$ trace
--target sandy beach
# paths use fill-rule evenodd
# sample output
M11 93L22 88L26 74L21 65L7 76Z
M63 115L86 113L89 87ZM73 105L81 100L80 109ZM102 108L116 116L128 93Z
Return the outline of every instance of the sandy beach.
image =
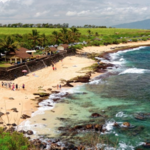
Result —
M82 68L90 66L96 62L93 60L88 59L84 57L72 56L71 56L69 57L64 58L62 62L60 61L54 65L58 69L54 71L52 67L47 67L45 68L31 73L26 76L20 77L13 81L10 81L11 82L19 85L19 90L17 91L13 91L9 89L5 88L0 85L0 92L1 96L0 107L0 112L4 113L5 115L3 115L0 121L0 122L4 122L6 124L10 123L10 124L14 123L18 124L22 121L24 120L20 119L21 115L24 114L31 115L31 113L37 110L37 106L36 102L31 100L35 97L32 93L39 92L50 92L46 89L50 88L54 88L52 89L57 90L57 84L61 84L60 80L63 79L68 80L74 77L85 74L85 71L82 70ZM124 44L112 45L96 47L97 46L87 47L83 48L80 52L97 53L101 53L109 51L117 47L128 46L137 46L146 45L150 44L150 40L145 42L135 42ZM10 109L15 108L18 110L18 113L14 112ZM22 84L25 84L25 90L22 89ZM98 74L93 74L92 77L96 76ZM42 90L38 91L40 86ZM9 81L3 81L8 83ZM8 112L8 115L5 114Z
M6 112L10 112L9 113L8 115L3 115L0 121L1 122L5 122L5 124L11 123L15 123L18 124L22 121L20 118L22 114L32 115L30 114L37 109L37 103L31 100L35 97L32 93L39 92L50 92L46 90L51 87L53 90L57 90L57 84L61 85L61 79L69 80L70 79L77 76L86 74L85 73L85 71L81 71L83 67L87 67L91 65L95 62L86 58L82 58L77 56L70 56L72 57L68 57L64 58L62 62L60 61L54 65L58 69L54 71L53 72L53 68L51 67L44 68L44 69L33 72L25 76L18 78L15 80L10 82L14 83L19 85L19 90L17 91L13 91L7 88L0 86L1 99L0 104L0 108L2 113L6 114ZM17 108L18 112L18 113L14 112L10 109ZM23 84L25 84L25 90L21 89ZM7 83L10 81L2 81ZM38 90L40 86L42 90Z
M95 46L85 47L81 50L78 52L83 53L83 52L92 53L99 53L108 52L114 50L115 48L119 48L123 47L121 48L128 46L145 46L143 45L147 46L145 45L150 45L150 41L148 40L149 41L145 41L133 42L125 43L115 44L104 46Z

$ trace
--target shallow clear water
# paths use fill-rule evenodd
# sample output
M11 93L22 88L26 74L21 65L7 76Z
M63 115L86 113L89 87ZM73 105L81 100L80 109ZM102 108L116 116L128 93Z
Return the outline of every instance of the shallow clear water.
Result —
M68 126L72 127L82 122L88 122L92 113L96 112L101 114L105 120L105 125L108 130L107 136L112 142L116 143L118 149L125 149L130 150L144 142L150 138L150 117L143 121L135 119L134 115L138 113L150 113L150 107L149 109L150 99L150 47L141 47L127 51L119 52L114 54L110 54L111 58L112 58L110 62L115 64L118 66L108 70L109 74L97 77L95 80L87 84L71 89L72 93L60 103L55 105L57 107L61 107L62 110L61 117L66 118L70 118L66 121L59 121L57 126ZM111 125L115 122L121 125L124 122L128 122L135 128L129 129L121 128L116 128ZM39 118L46 117L50 117L52 114L47 111ZM56 135L60 135L56 128L51 130L55 131ZM31 120L33 124L34 117ZM49 123L49 120L44 124ZM99 136L105 136L100 134L99 134ZM51 131L45 130L50 133ZM84 91L87 94L83 94ZM40 133L42 135L42 129ZM105 110L105 113L102 112ZM56 120L56 116L54 120Z

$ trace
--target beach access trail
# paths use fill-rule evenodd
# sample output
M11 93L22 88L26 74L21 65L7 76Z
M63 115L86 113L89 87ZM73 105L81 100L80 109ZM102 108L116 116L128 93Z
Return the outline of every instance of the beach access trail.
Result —
M37 102L30 100L36 97L32 94L35 93L40 92L42 91L38 91L40 86L44 91L43 92L50 92L46 90L51 87L53 90L57 90L57 84L60 84L60 80L63 79L68 80L77 76L80 76L86 74L84 73L86 72L82 71L82 68L90 66L95 63L95 61L84 57L73 56L69 56L60 61L54 65L57 69L58 70L53 70L52 66L33 72L25 76L20 77L11 82L19 85L19 90L17 91L13 91L7 88L2 87L0 83L0 112L4 113L5 115L3 115L0 119L0 123L3 122L6 124L10 123L10 124L14 123L19 124L19 123L24 120L20 119L20 118L22 114L31 115L31 113L37 110ZM121 44L104 46L98 46L84 47L79 53L87 52L88 53L94 53L92 52L99 53L107 52L111 51L117 47L128 46L134 46L149 45L150 41L147 41L143 42L134 42L125 44ZM10 109L15 108L18 110L18 113L14 112ZM25 84L25 90L21 89L23 84ZM8 83L10 81L3 81ZM8 115L5 114L8 112Z

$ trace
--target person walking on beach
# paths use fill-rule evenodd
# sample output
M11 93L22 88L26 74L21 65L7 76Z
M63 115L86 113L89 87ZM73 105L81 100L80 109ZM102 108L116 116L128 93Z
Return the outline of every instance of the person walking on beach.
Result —
M59 86L60 90L61 88L61 83Z
M53 65L53 72L55 68L54 67Z
M59 86L57 83L57 88L58 90Z
M11 89L11 83L9 83L9 89Z
M4 82L2 82L2 88L4 86Z
M22 88L25 89L25 84L24 85L23 83Z
M13 92L15 87L13 83L12 88Z
M18 90L18 84L16 84L16 90Z

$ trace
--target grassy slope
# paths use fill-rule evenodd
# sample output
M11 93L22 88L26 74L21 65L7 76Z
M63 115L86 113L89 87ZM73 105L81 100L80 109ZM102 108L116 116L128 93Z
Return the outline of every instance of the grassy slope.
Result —
M41 33L39 34L45 33L46 35L50 35L54 30L57 31L61 30L60 29L48 28L0 28L0 35L16 34L23 34L32 33L30 32L34 29L36 29ZM80 34L86 35L87 33L88 35L87 30L91 29L90 30L94 33L93 34L96 32L98 32L100 34L108 35L113 34L117 32L121 33L121 34L129 32L132 32L145 31L141 29L142 30L138 29L122 29L106 28L89 28L89 29L87 28L81 28L78 30L82 33Z

